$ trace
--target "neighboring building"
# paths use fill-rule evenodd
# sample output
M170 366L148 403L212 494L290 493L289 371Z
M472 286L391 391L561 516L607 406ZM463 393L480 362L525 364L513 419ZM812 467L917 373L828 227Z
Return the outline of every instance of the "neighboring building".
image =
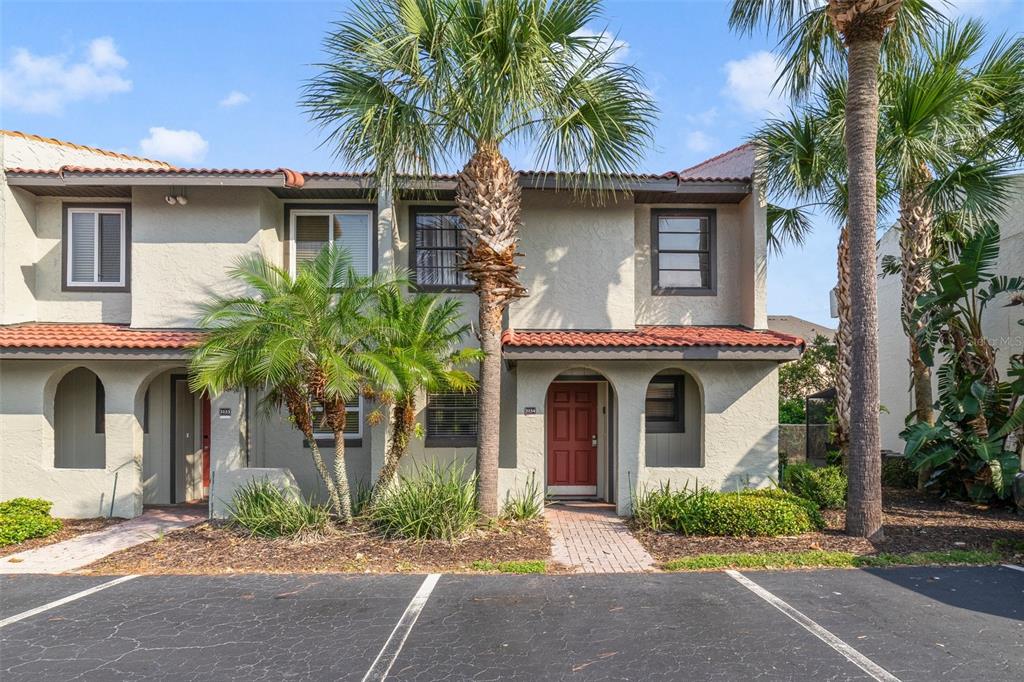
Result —
M411 267L420 288L459 297L469 320L476 320L476 299L455 264L460 225L450 216L455 181L447 175L432 178L430 201L409 192L393 199L374 192L373 176L338 172L190 169L16 133L3 133L0 337L0 499L22 495L52 499L61 516L138 515L144 504L175 503L208 496L220 506L240 479L287 467L307 494L323 494L303 438L282 415L263 417L256 394L230 392L209 399L190 393L185 379L189 348L197 342L197 303L232 289L226 270L238 256L259 252L292 270L330 241L346 245L362 272L398 265ZM752 181L753 149L744 145L685 171L629 178L632 193L603 204L554 187L546 177L523 172L522 279L530 295L512 305L505 320L500 482L501 498L535 478L546 494L582 496L614 501L622 514L629 510L630 486L701 484L717 488L767 484L777 472L777 365L800 356L802 341L765 328L765 208ZM426 461L475 462L476 400L459 395L433 395L420 402L426 440L415 440L407 468ZM347 455L350 478L370 484L383 462L386 426L369 426L363 401L353 403ZM333 456L331 433L322 433L325 456Z
M800 338L804 340L809 346L819 334L830 341L834 341L836 330L820 324L791 315L768 315L768 329Z
M891 255L899 258L899 231L894 225L885 232L878 245L879 363L881 404L884 408L880 417L882 448L902 452L905 444L898 435L905 427L905 418L913 409L913 396L911 390L911 369L909 359L909 341L903 330L901 319L901 283L898 275L881 276L882 258ZM1024 274L1024 174L1014 178L1014 188L1010 193L1010 201L997 221L1001 229L1000 252L996 272L1005 275L1019 276ZM1022 308L1018 306L991 305L987 308L983 322L986 335L995 348L1003 376L1008 368L1010 355L1023 352L1024 346L1024 328L1017 323L1022 317ZM933 390L937 390L937 380L933 373Z

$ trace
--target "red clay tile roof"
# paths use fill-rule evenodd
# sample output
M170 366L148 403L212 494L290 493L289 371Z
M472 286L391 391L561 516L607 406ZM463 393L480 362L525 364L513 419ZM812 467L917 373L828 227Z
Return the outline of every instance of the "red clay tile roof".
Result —
M132 329L124 325L107 324L39 323L21 323L0 326L0 348L45 349L119 349L142 350L178 350L190 348L201 340L201 332L191 330L164 329L150 330Z
M755 156L753 143L746 143L679 172L678 177L680 182L717 181L749 182L753 176Z
M801 348L805 345L801 338L769 330L752 330L739 327L717 326L641 326L634 330L610 331L596 330L506 330L502 336L502 347L522 348L527 347L685 347L709 346L714 347L752 347Z
M66 165L56 170L46 169L9 168L6 172L10 174L33 175L48 175L56 177L79 174L96 175L132 176L137 175L155 175L172 178L194 176L282 176L285 187L298 189L304 185L305 179L303 174L286 168L270 169L232 169L198 168L103 168Z

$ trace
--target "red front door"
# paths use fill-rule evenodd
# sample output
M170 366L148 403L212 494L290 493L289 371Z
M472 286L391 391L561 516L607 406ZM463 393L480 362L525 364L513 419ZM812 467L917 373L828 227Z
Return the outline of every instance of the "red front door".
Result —
M594 490L564 490L568 494L596 494L597 474L597 384L579 383L553 383L549 389L547 410L548 424L548 486L572 488L587 487Z
M211 403L208 395L204 394L202 400L202 472L204 492L208 493L210 485L210 451L211 429Z

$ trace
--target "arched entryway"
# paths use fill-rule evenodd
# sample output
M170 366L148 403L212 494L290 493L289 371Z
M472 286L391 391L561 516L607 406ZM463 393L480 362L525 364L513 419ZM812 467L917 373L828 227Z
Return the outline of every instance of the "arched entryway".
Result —
M59 381L54 396L53 414L54 442L54 468L104 469L106 461L106 409L105 388L98 375L84 367L78 367L66 373Z
M645 466L649 468L697 468L703 466L703 408L700 387L692 376L681 369L669 368L659 372L652 377L646 389L644 406L646 439L645 448Z
M545 495L551 498L605 500L615 502L615 458L614 437L615 391L607 378L598 372L582 367L568 370L558 375L548 387L545 410L546 426Z

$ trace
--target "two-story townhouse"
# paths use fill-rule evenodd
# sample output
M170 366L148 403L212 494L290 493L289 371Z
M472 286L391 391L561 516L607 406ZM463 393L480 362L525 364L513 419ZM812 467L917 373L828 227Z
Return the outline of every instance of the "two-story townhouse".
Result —
M454 178L436 175L427 186L389 196L377 191L370 175L331 172L299 173L289 170L188 169L17 133L4 133L0 259L3 270L0 315L0 499L22 495L52 498L59 516L138 515L143 505L175 503L210 497L220 509L239 480L287 468L309 495L322 494L303 437L280 415L265 416L256 389L210 397L190 394L187 383L188 349L197 342L197 303L234 285L225 270L241 255L257 252L293 270L328 242L342 243L363 272L396 266L409 267L419 288L460 298L467 319L476 320L476 298L457 266L460 225L452 216ZM631 490L664 482L725 488L767 484L777 471L777 365L800 355L802 340L767 330L765 208L753 177L753 150L744 145L684 171L626 178L629 191L612 198L562 191L549 176L523 171L522 279L530 295L512 304L506 316L499 484L502 497L534 480L544 495L604 499L628 514ZM419 416L426 437L415 442L405 468L431 461L474 463L477 422L473 395L425 395ZM370 485L383 462L387 425L368 425L362 401L352 404L346 455L351 479ZM330 458L334 437L323 432L321 444Z

